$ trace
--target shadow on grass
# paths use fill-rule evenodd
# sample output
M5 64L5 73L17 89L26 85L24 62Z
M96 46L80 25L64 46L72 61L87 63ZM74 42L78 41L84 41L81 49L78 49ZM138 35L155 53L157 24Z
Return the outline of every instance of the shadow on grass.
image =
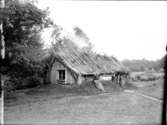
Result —
M59 85L55 84L51 84L45 85L30 89L22 90L17 91L15 94L15 98L5 100L5 106L12 106L22 104L30 103L34 103L40 101L46 101L52 99L60 99L65 97L78 96L88 96L100 94L104 93L108 93L117 94L121 92L125 89L136 89L138 88L129 83L128 82L125 86L121 87L117 84L113 83L110 81L100 81L103 83L105 90L105 92L103 92L97 89L94 84L90 82L91 83L83 84L83 85L71 88L69 88Z

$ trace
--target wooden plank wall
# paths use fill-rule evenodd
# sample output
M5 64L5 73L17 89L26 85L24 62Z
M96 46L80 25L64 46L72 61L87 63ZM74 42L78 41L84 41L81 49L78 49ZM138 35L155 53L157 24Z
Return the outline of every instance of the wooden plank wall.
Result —
M59 74L58 70L65 70L65 83L70 83L71 84L75 83L75 80L72 75L68 68L59 62L55 60L55 61L52 67L50 76L50 80L52 84L56 84L57 82L58 79L59 81Z

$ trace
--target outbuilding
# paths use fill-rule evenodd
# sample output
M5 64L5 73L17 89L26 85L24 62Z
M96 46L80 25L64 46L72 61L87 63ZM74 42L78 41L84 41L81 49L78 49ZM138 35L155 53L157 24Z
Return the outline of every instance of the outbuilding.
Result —
M101 78L104 76L109 76L113 77L118 72L127 73L127 69L115 58L113 57L109 57L105 55L102 55L91 53L82 52L76 49L72 49L67 46L69 45L64 44L60 44L58 47L58 51L54 52L53 62L49 73L49 79L52 84L74 85L79 85L84 84L84 83L89 81L93 81L97 78Z

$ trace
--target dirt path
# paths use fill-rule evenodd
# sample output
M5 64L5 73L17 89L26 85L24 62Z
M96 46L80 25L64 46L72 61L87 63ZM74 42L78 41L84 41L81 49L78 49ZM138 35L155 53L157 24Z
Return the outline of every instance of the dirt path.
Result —
M149 99L162 103L163 101L163 100L153 96L146 95L136 91L132 90L124 90L124 92L131 93L142 96L148 99Z
M134 85L138 86L137 92L142 94L143 95L155 98L161 100L162 100L163 96L163 87L164 81L162 80L156 80L156 81L138 82L132 84L136 84Z

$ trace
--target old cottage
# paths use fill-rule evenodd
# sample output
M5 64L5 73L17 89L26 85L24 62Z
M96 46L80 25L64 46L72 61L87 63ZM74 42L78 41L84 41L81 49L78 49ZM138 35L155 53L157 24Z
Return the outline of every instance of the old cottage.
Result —
M54 84L76 85L81 85L81 84L86 82L87 81L91 81L104 75L109 75L111 76L116 74L117 73L127 73L127 69L116 59L114 57L110 57L103 55L98 55L91 52L87 53L77 49L77 48L71 45L73 44L69 41L67 42L65 42L58 45L56 45L56 53L54 50L54 58L50 72L49 78L51 83Z

